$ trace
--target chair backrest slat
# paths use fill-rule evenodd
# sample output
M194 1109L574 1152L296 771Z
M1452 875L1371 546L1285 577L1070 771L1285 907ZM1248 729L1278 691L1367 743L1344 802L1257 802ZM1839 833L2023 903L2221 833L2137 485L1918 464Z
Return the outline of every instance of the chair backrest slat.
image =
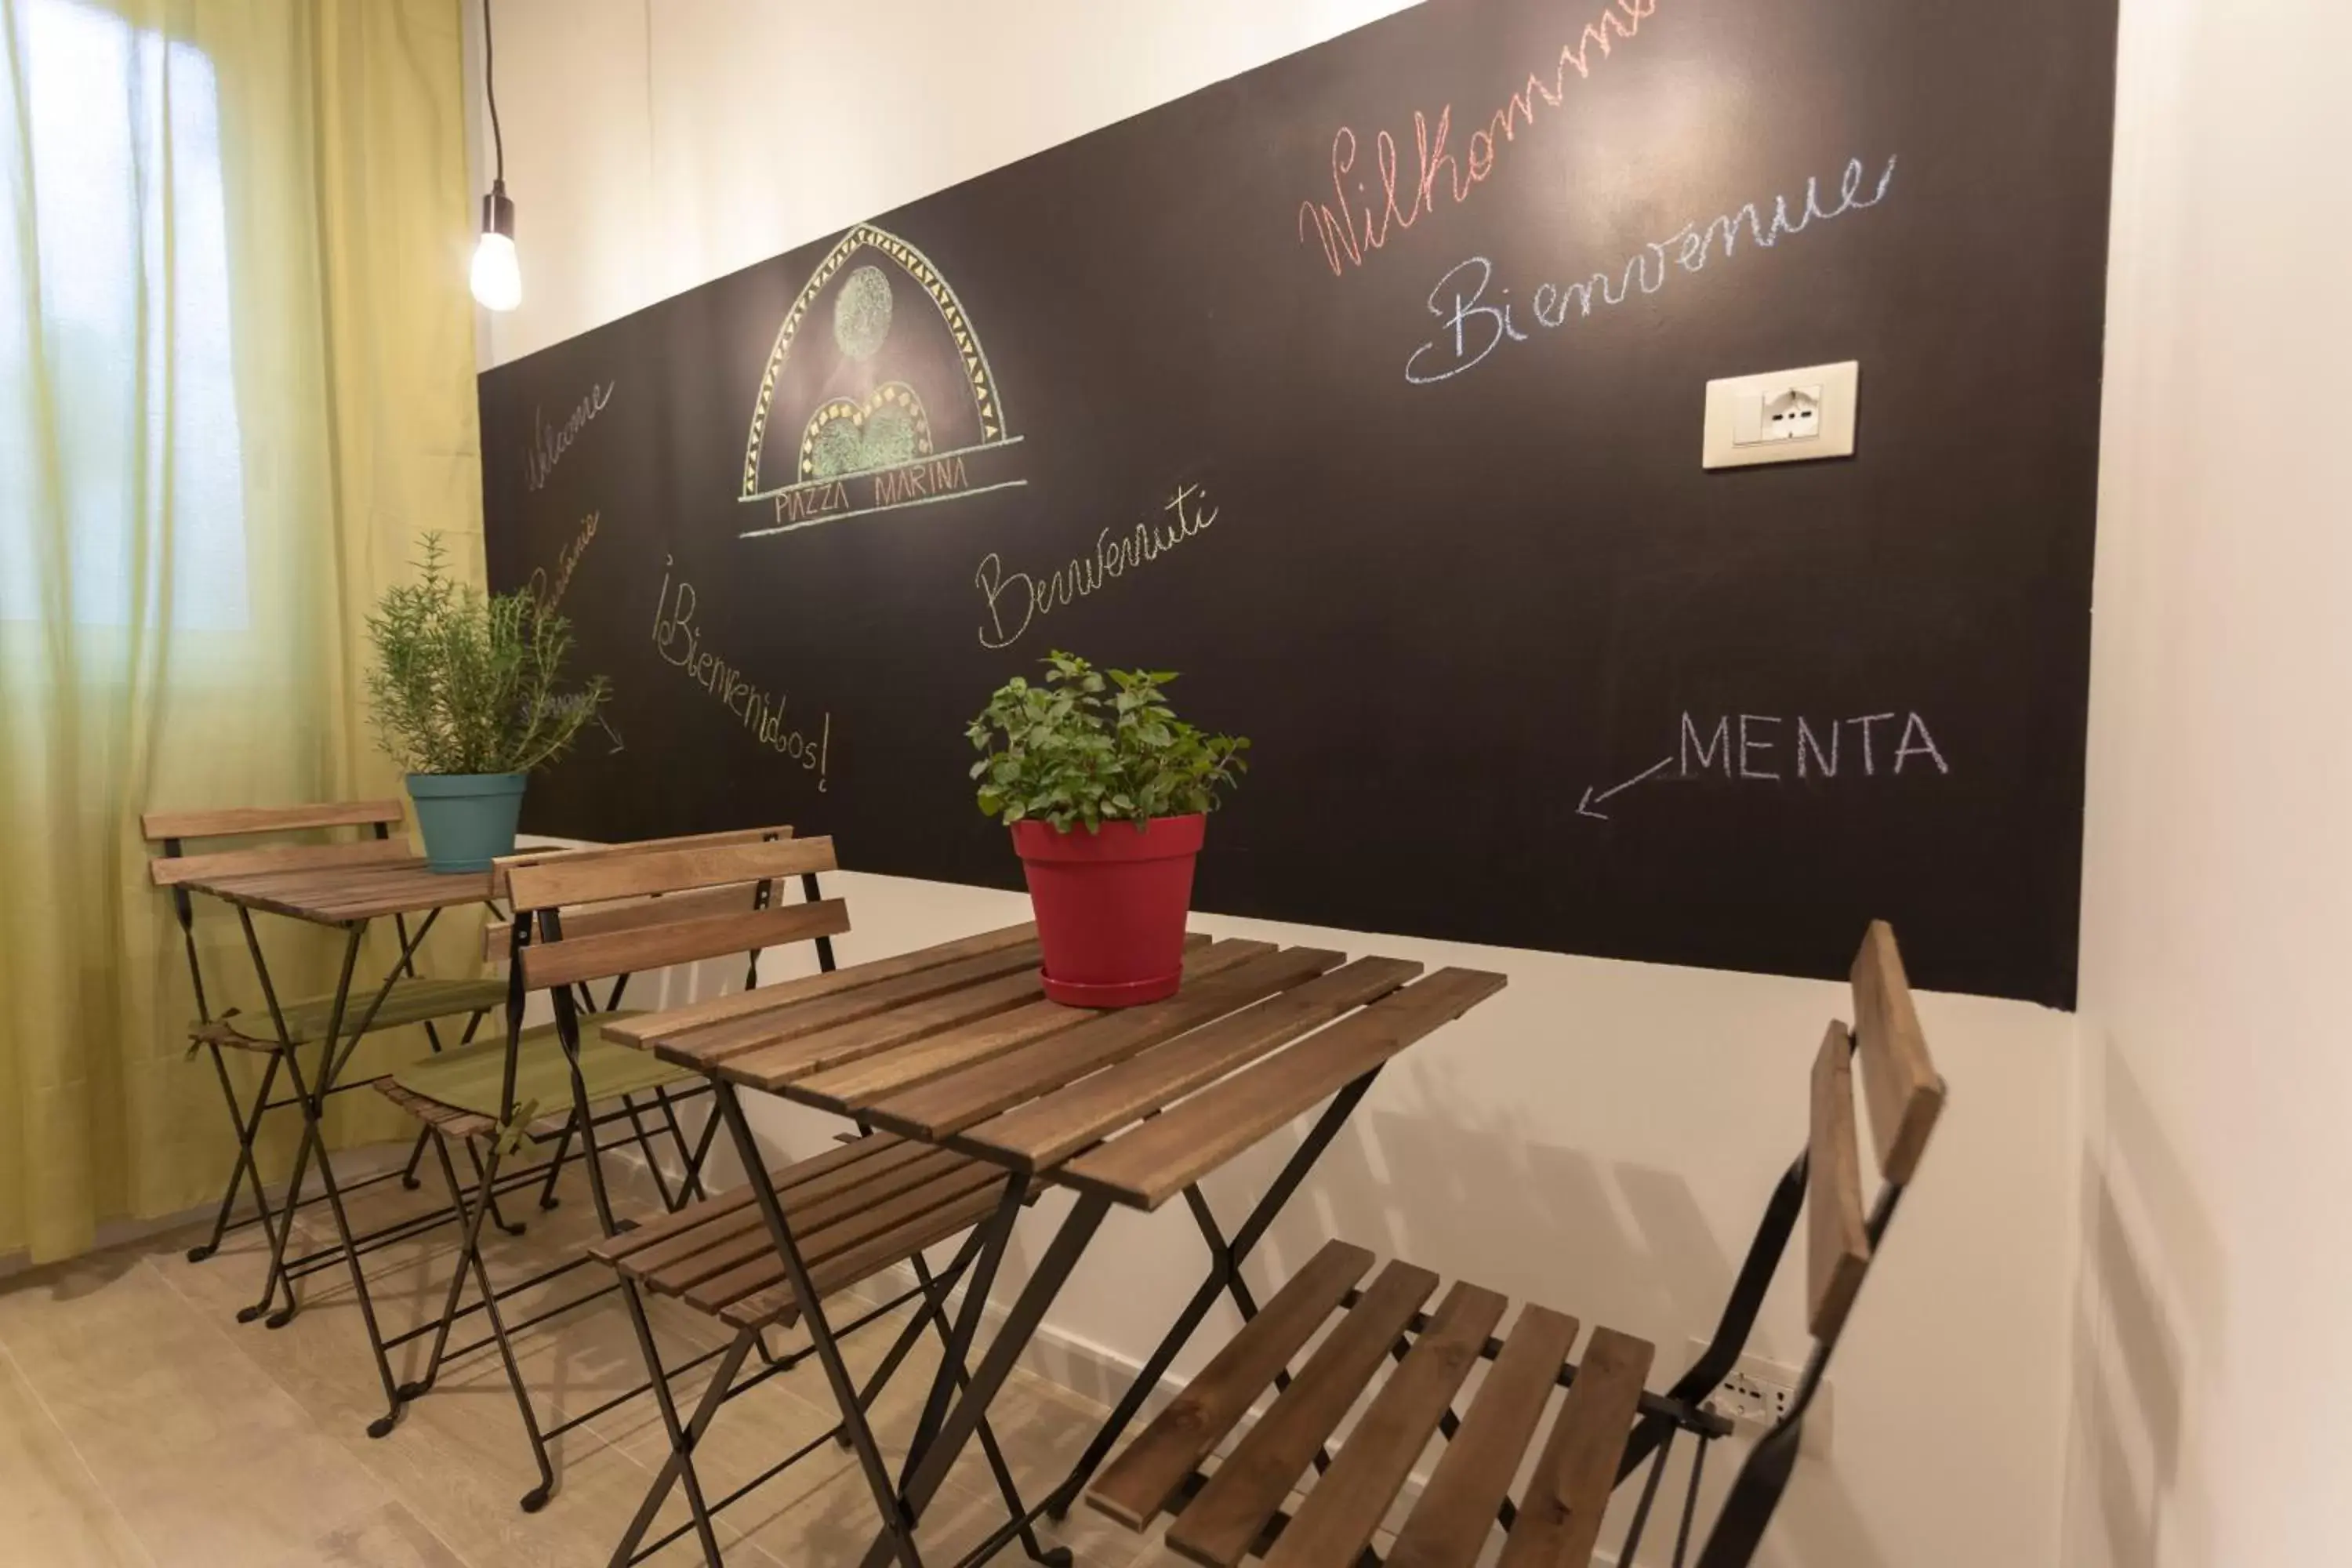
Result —
M511 866L507 879L517 910L559 910L565 905L631 898L657 892L675 893L734 883L830 872L837 868L830 837L713 847L693 847L613 856L559 856L539 864Z
M561 940L530 944L520 955L526 988L537 990L758 951L785 943L843 934L850 929L845 904L838 898L689 919L576 938L567 932ZM684 900L665 899L649 907L656 909Z
M372 837L332 844L269 846L205 854L156 857L149 861L152 882L158 887L169 887L191 880L268 872L320 869L413 859L414 853L404 836L381 839Z
M618 904L597 905L562 911L560 921L565 940L570 940L676 923L686 920L745 912L756 908L757 883L744 883L682 894L651 897ZM512 930L509 923L492 923L484 930L484 961L502 964L511 957Z
M514 868L549 864L559 860L572 864L676 849L717 847L793 837L793 828L788 824L610 844L557 847L524 851L493 861L493 898L507 898L509 894L509 875Z
M1879 1169L1885 1179L1899 1184L1909 1183L1942 1107L1946 1090L1931 1062L1892 929L1883 921L1871 924L1851 971L1851 980L1862 1075Z
M1871 924L1849 974L1855 1024L1831 1023L1813 1060L1809 1136L1804 1158L1783 1177L1752 1246L1717 1337L1674 1389L1677 1397L1704 1398L1734 1365L1801 1213L1806 1226L1806 1305L1813 1347L1787 1412L1752 1447L1737 1473L1698 1560L1698 1568L1752 1568L1762 1538L1794 1472L1808 1409L1820 1390L1858 1293L1884 1250L1886 1234L1941 1111L1947 1091L1929 1057L1893 931L1884 922ZM1858 1070L1881 1176L1876 1197L1865 1208L1855 1084Z
M402 804L396 798L372 801L317 803L289 806L145 813L141 820L142 837L149 841L234 837L340 826L398 826L404 820Z
M1807 1171L1807 1301L1810 1327L1817 1339L1832 1340L1841 1329L1869 1266L1871 1255L1861 1179L1859 1140L1853 1092L1852 1037L1843 1023L1830 1024L1812 1068L1811 1123Z

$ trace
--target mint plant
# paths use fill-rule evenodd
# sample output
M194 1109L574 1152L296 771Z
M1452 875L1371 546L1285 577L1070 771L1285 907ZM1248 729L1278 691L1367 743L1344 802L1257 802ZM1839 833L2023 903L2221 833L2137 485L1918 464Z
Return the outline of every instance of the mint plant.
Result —
M966 731L982 758L971 770L982 812L1009 824L1036 818L1066 831L1081 823L1092 833L1105 821L1135 821L1212 811L1246 767L1247 739L1208 734L1175 717L1162 689L1178 678L1173 672L1099 670L1075 656L1056 649L1043 661L1048 669L1042 684L1015 677L997 690Z

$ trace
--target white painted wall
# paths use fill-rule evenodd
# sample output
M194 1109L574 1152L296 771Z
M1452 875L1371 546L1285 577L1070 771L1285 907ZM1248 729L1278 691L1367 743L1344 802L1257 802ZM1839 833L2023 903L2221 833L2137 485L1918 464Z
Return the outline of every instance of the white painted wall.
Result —
M2352 1078L2340 984L2352 932L2352 520L2341 472L2352 424L2352 314L2343 258L2352 251L2352 111L2339 66L2352 52L2352 12L2323 0L2247 12L2222 0L2129 0L2125 4L2087 819L2084 1021L2087 1143L2074 1181L2084 1216L2084 1277L2073 1311L2080 1346L2068 1494L2069 1567L2312 1564L2352 1558L2352 1498L2342 1412L2352 1399L2342 1335L2352 1320L2352 1256L2337 1206L2352 1190Z
M483 324L484 363L514 357L927 193L1399 8L1393 0L1028 0L827 7L789 0L498 0L499 91L525 276L523 309ZM1340 1233L1654 1339L1668 1377L1688 1337L1708 1332L1772 1182L1802 1141L1805 1072L1824 1021L1845 1005L1831 985L1205 919L1203 928L1506 970L1511 989L1391 1068L1264 1253L1255 1279L1276 1279L1326 1234ZM1823 1568L2004 1568L2057 1561L2079 1156L2073 1018L2023 1005L1933 995L1922 1008L1954 1105L1837 1365L1830 1438L1790 1497L1766 1560ZM1202 1260L1181 1205L1150 1219L1117 1214L1048 1322L1057 1344L1139 1360L1198 1277ZM842 955L869 958L1024 917L1018 896L877 878L843 879L858 925ZM1794 1361L1804 1344L1793 1291L1774 1300L1757 1348ZM1225 1173L1211 1196L1236 1216L1281 1150ZM771 1125L799 1153L824 1136L815 1120L780 1116ZM1030 1253L1050 1235L1051 1205L1022 1234Z

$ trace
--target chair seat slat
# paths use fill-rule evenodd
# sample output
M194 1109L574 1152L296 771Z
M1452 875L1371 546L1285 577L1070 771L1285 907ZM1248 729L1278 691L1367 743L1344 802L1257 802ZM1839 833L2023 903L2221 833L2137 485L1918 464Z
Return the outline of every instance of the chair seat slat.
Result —
M913 1188L878 1203L860 1205L849 1213L828 1212L829 1223L805 1232L794 1224L794 1238L811 1272L827 1261L950 1204L982 1187L1003 1186L1003 1173L975 1161L962 1160L950 1169ZM758 1256L737 1268L702 1280L677 1292L692 1306L709 1313L787 1278L784 1263L771 1237L761 1236Z
M1002 1199L1001 1182L979 1188L955 1201L925 1213L811 1267L811 1280L821 1301L966 1230L995 1210ZM788 1280L776 1284L730 1304L720 1312L722 1320L739 1328L793 1324L801 1313Z
M1090 1505L1133 1529L1146 1529L1192 1474L1264 1394L1372 1265L1375 1255L1353 1243L1328 1241L1210 1362L1102 1474L1087 1494Z
M1213 1568L1235 1568L1339 1424L1386 1363L1391 1348L1440 1281L1431 1271L1400 1260L1391 1262L1318 1348L1297 1377L1234 1449L1205 1487L1171 1524L1165 1538L1171 1549Z
M922 1156L924 1148L886 1133L855 1140L771 1173L772 1184L788 1203L796 1195L812 1202L866 1179L869 1173L862 1168L867 1161L887 1162L884 1170ZM628 1232L591 1243L585 1250L601 1261L614 1264L653 1247L687 1236L704 1226L757 1207L754 1196L748 1184L723 1196L661 1216Z
M670 1245L659 1258L644 1252L621 1263L622 1271L644 1279L648 1286L661 1294L682 1295L693 1287L758 1260L776 1256L764 1217L756 1205L719 1218ZM808 1200L784 1199L796 1236L805 1230L814 1243L823 1243L827 1228L970 1166L971 1162L943 1151L931 1151L909 1162L870 1163L858 1168L862 1178L856 1184Z
M1583 1568L1591 1562L1654 1352L1651 1343L1604 1327L1595 1329L1555 1423L1500 1558L1499 1568Z
M1579 1331L1577 1319L1532 1302L1522 1309L1508 1337L1385 1559L1388 1568L1473 1568L1485 1546Z
M1461 1281L1450 1290L1432 1321L1349 1434L1335 1462L1315 1487L1266 1559L1266 1568L1352 1568L1434 1433L1508 1304L1501 1294Z

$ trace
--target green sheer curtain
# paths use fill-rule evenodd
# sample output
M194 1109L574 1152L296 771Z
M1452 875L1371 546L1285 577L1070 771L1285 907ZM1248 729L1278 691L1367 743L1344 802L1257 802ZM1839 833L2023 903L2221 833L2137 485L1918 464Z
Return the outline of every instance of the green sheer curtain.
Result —
M217 1195L233 1150L209 1064L184 1056L191 1004L176 927L148 881L135 820L142 809L268 804L397 793L362 716L363 611L432 527L478 563L479 494L458 0L0 0L0 184L7 211L0 259L0 1255L62 1256L87 1247L109 1219L173 1214ZM234 921L205 921L206 961L237 1002L256 999ZM395 1131L389 1106L344 1096L336 1133L345 1140ZM316 939L268 921L264 936L304 982L318 982Z

